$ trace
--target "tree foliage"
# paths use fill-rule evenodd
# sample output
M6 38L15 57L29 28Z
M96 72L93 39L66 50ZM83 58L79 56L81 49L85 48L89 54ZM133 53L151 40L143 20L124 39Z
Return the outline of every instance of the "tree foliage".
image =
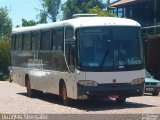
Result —
M11 54L11 41L9 40L0 40L0 65L1 71L2 69L4 73L8 73L8 67L10 64L10 60L11 56L10 58Z
M44 11L40 11L39 16L39 23L47 23L47 15Z
M114 17L115 15L110 11L106 11L101 9L97 6L95 7L94 7L91 9L89 9L89 13L94 14L98 14L99 16L103 16Z
M62 8L63 14L63 19L68 19L72 18L72 15L75 14L84 13L88 13L90 9L91 9L97 6L97 7L101 9L101 10L106 7L105 4L103 4L101 0L66 0L68 1L64 3Z
M33 20L31 20L27 21L27 20L22 18L22 24L23 28L25 26L33 26L37 24L37 22Z
M8 15L8 11L6 7L4 8L0 8L0 40L2 39L6 39L4 40L9 39L10 39L11 35L12 26L12 22Z
M12 22L10 18L9 17L7 8L6 7L4 8L0 8L0 68L3 72L4 74L8 73L8 67L10 64L11 49L10 45L11 47L11 36L12 26Z
M40 19L41 24L42 23L46 23L47 22L47 18L51 19L53 22L56 22L57 16L58 15L61 2L61 0L40 0L41 4L43 8L43 10L41 10L39 15Z

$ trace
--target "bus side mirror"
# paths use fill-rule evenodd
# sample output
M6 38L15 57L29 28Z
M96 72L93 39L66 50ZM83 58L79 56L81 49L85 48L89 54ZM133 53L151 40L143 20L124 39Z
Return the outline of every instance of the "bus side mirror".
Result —
M69 65L69 68L71 72L74 72L75 70L75 66L73 65Z

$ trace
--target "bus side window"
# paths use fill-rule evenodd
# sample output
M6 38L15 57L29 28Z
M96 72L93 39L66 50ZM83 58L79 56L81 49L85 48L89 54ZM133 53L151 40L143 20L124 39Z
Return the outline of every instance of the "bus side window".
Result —
M16 49L17 51L21 51L22 49L22 34L17 34L16 37Z
M34 50L39 50L40 48L40 44L41 36L41 32L39 31L33 31L32 36L32 44L31 49Z
M64 30L62 26L61 28L57 28L56 31L56 42L57 40L56 45L56 50L60 51L60 52L64 51Z
M52 43L51 44L52 48L50 49L55 50L56 50L56 31L54 29L52 32Z
M57 28L52 31L52 50L57 50L61 52L65 51L64 50L64 29L62 26L61 28Z
M22 46L23 50L28 51L30 50L30 46L31 38L31 33L29 32L25 33L23 35L23 45Z
M50 50L51 49L51 45L52 31L50 30L46 30L42 31L42 39L41 46L41 50Z
M15 51L16 48L15 44L16 46L15 42L16 44L16 34L15 34L13 35L12 35L11 48L12 51Z

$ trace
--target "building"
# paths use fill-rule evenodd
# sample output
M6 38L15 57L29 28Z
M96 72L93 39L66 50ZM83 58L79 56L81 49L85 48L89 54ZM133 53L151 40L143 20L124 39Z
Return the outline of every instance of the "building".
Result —
M144 27L160 25L160 0L119 0L115 2L114 2L109 6L118 17L122 17L129 18L133 19L137 21Z
M109 5L110 8L117 16L118 17L128 18L133 19L139 22L142 26L142 36L144 41L145 51L146 69L147 67L148 71L152 73L155 77L156 78L160 80L160 53L159 55L160 47L160 7L160 0L118 0Z

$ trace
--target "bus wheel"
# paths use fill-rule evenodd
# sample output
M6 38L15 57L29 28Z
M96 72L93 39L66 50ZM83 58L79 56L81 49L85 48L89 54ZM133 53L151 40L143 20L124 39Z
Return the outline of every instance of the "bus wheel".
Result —
M61 95L62 97L62 101L65 106L68 106L70 101L68 97L67 96L67 92L65 84L63 84L62 89Z
M10 78L9 77L9 81L11 84L13 80Z
M116 98L116 102L121 104L125 103L126 99L126 97L118 97L120 98Z
M25 81L28 83L26 84L27 90L27 96L31 98L37 93L37 91L33 89L31 89L30 80Z
M28 97L32 97L32 92L30 84L30 80L27 80L26 89L27 87L27 95Z

